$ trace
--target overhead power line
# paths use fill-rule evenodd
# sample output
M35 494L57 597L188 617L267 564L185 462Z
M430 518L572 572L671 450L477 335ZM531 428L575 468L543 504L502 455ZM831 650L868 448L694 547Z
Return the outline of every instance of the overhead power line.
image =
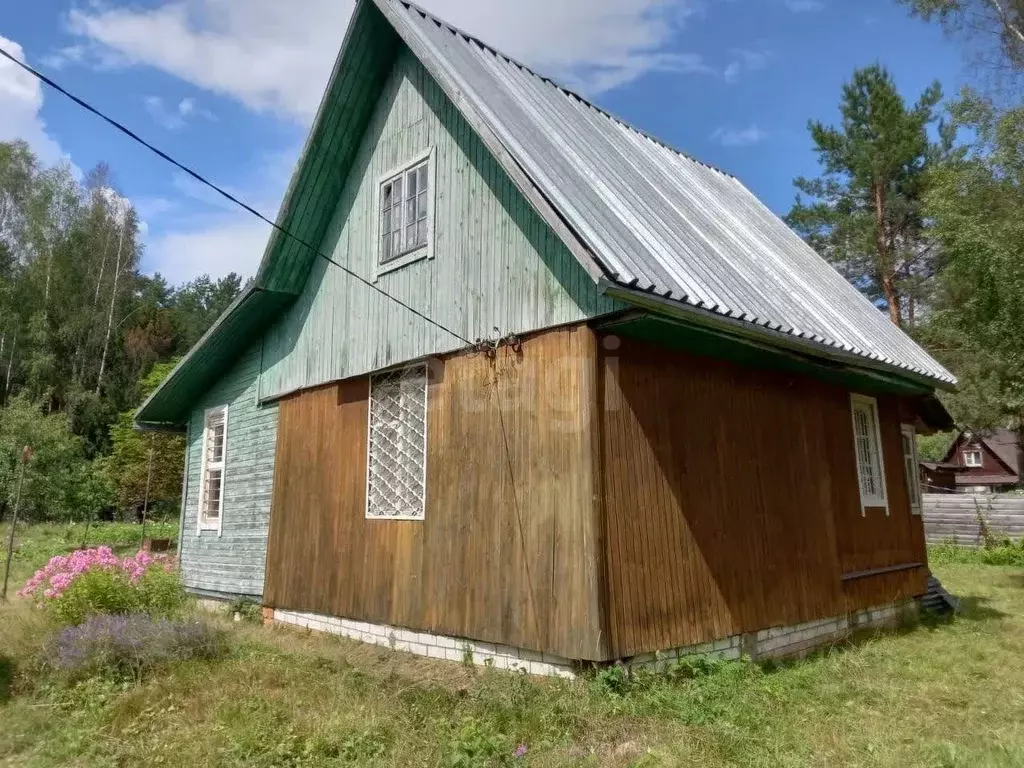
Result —
M357 273L341 264L304 239L294 234L240 199L142 138L122 123L110 117L84 100L75 95L53 80L20 60L0 46L0 55L83 108L107 123L165 161L171 164L194 179L270 226L274 229L333 265L348 275L432 325L470 346L473 342L382 289Z

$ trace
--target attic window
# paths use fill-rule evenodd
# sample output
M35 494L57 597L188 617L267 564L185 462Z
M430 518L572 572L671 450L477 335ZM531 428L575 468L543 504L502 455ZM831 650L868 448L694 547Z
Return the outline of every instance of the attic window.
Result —
M371 376L370 387L366 518L371 519L423 520L425 507L427 390L426 367L422 365Z
M862 511L868 507L885 507L888 514L877 403L874 398L853 394L851 401L855 447Z
M980 448L972 447L963 452L964 465L968 467L983 467L982 453Z
M379 227L377 273L379 275L431 255L431 247L433 224L433 154L428 152L382 177L379 187Z

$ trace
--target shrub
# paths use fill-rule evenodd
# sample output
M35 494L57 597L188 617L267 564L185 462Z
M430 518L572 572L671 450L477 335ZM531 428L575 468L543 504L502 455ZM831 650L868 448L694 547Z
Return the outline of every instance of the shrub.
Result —
M953 541L948 541L929 547L929 562L933 565L955 564L976 565L995 565L1024 567L1024 539L1015 544L1007 539L988 547L971 548L962 546Z
M465 718L450 743L449 750L445 765L451 768L476 768L484 766L492 766L509 765L515 759L523 755L518 747L513 750L503 735L494 733L475 718Z
M35 599L54 616L59 623L68 625L81 623L86 617L95 614L118 614L140 612L167 617L177 614L186 603L186 596L177 578L172 558L160 555L154 556L141 551L134 556L119 558L107 546L94 549L79 550L68 555L52 557L48 564L33 575L18 594Z
M81 624L64 628L51 637L44 648L44 661L48 667L71 678L95 675L129 676L137 680L146 672L175 661L218 658L227 652L226 638L222 631L200 621L176 621L140 614L92 616Z

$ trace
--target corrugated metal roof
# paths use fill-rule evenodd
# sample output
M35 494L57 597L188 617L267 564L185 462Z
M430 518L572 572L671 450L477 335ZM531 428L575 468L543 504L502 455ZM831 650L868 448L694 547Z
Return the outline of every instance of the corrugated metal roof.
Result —
M956 379L887 318L735 178L688 157L623 122L489 46L402 0L374 0L433 74L458 92L448 94L461 109L471 108L583 244L601 270L617 284L721 315L949 384Z

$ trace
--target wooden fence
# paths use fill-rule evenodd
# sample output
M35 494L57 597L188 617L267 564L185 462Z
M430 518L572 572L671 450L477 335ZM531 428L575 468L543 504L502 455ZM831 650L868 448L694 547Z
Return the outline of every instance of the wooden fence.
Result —
M983 539L981 524L982 519L992 534L998 537L1008 537L1016 541L1024 537L1024 497L989 494L925 494L923 498L923 515L927 542L934 545L951 539L964 546L977 546Z

